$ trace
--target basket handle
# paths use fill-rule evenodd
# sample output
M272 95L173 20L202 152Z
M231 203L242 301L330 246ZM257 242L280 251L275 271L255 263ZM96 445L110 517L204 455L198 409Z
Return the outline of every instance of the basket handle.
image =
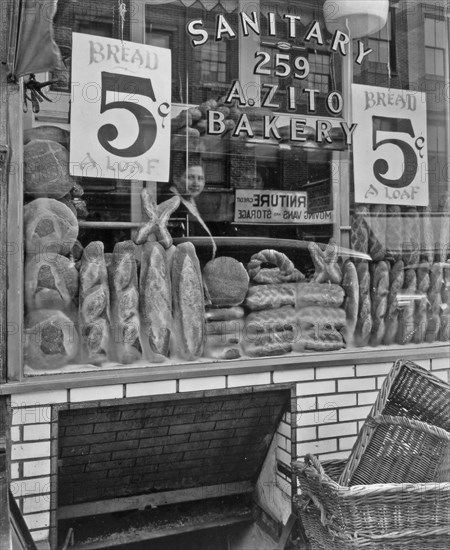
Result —
M450 433L442 428L423 422L406 417L382 415L377 415L374 417L368 417L368 424L373 426L374 424L383 425L396 425L426 433L446 441L450 441Z
M318 509L320 513L321 518L321 522L324 527L327 527L328 524L331 523L327 518L327 513L322 503L321 502L314 494L307 491L303 491L302 494L303 495L310 499L313 503Z
M305 463L312 466L318 471L320 475L325 476L326 476L326 474L319 460L315 455L311 454L306 454L304 458Z

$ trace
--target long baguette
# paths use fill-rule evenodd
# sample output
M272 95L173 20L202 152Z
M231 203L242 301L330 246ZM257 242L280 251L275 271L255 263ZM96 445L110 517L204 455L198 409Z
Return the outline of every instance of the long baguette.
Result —
M414 343L422 343L425 341L425 337L427 326L427 319L428 299L427 295L430 285L430 266L428 262L422 262L417 269L417 290L422 297L415 303L415 326Z
M387 298L387 308L385 318L385 332L383 342L386 345L391 345L395 343L398 328L399 306L398 297L399 293L403 287L405 274L404 269L404 264L402 260L398 260L392 267L389 274L389 292Z
M430 305L428 309L427 324L427 330L425 339L427 343L431 343L437 340L440 329L440 318L442 302L443 272L442 266L440 262L437 262L432 265L430 273L430 284L428 292L428 300Z
M387 308L387 298L389 290L389 272L388 263L381 261L374 266L373 265L371 280L371 292L372 314L373 324L370 342L371 346L377 346L381 344L385 333L385 324L384 320Z
M364 346L368 344L372 328L372 323L370 289L370 274L368 264L365 260L358 263L357 267L357 271L359 287L359 305L358 318L355 331L355 344L358 346Z
M345 292L344 308L346 312L346 316L347 324L345 330L345 341L350 347L354 342L356 325L358 320L359 298L359 285L357 271L354 264L349 260L344 264L343 271L342 286Z
M136 245L132 241L118 242L114 248L110 270L111 316L114 338L115 359L124 364L129 364L138 360L142 357L142 348L140 336L139 298L135 254Z
M172 328L172 297L170 273L166 252L160 244L155 242L146 242L143 247L141 260L140 283L140 307L142 322L142 340L147 357L151 360L158 360L157 356L168 357L171 332Z
M177 246L172 259L172 286L174 329L172 340L175 352L182 358L188 360L194 360L200 357L203 351L205 327L203 287L200 266L193 243L186 242Z

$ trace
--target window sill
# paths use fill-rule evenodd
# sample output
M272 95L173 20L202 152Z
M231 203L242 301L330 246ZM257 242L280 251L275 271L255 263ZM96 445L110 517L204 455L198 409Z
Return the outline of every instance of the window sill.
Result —
M273 357L224 361L213 361L205 359L200 362L173 364L160 364L124 367L106 370L100 368L94 371L36 375L28 377L19 382L9 382L0 387L0 395L16 394L30 392L72 388L161 381L242 374L251 374L261 372L272 372L310 367L334 367L334 366L392 362L400 358L415 361L426 359L449 358L448 343L439 342L431 344L408 345L399 347L385 346L360 348L336 352L295 354Z

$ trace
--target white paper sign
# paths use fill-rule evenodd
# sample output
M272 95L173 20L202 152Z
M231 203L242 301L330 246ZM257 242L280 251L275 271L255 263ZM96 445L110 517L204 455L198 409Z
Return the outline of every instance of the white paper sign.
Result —
M328 212L308 213L307 206L307 193L303 192L266 190L242 189L237 189L235 199L235 211L234 222L241 224L276 224L280 225L291 224L320 224L332 222L332 212Z
M71 174L78 176L124 179L150 180L167 182L169 178L170 156L171 61L171 52L167 49L103 37L74 33L72 51L72 86L70 154Z
M427 206L429 201L428 186L427 136L426 115L426 95L420 92L359 85L354 84L352 88L353 123L357 123L353 141L353 154L355 199L357 203Z

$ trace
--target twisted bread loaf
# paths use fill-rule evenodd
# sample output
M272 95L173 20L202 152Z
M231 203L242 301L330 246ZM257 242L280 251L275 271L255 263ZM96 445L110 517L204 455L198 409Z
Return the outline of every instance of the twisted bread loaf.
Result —
M83 252L79 276L80 285L79 292L80 332L85 361L95 364L100 364L108 359L110 336L110 302L108 278L104 255L103 242L95 241L88 244Z
M358 346L364 346L368 344L372 328L372 323L370 289L370 275L367 261L360 261L357 266L357 271L359 287L359 305L358 318L355 333L355 344Z
M384 345L391 345L395 343L398 330L398 324L399 310L398 295L403 287L405 274L404 271L404 264L402 260L397 260L391 269L389 275L389 291L387 299L387 308L385 318L385 333L383 341Z
M142 348L140 336L139 299L135 253L135 245L132 241L118 242L114 248L110 270L111 316L114 338L115 360L126 365L139 360L142 356Z
M430 284L428 292L428 298L429 304L427 320L426 342L431 343L437 340L440 329L440 320L442 300L443 274L443 271L441 263L434 263L431 268L430 277Z
M385 324L384 320L387 308L387 298L389 290L389 268L387 262L381 261L374 266L373 265L371 280L371 291L372 313L373 326L370 341L371 345L376 346L381 345L385 332Z
M352 218L351 231L351 246L353 250L367 254L369 249L369 230L367 224L367 220L369 213L369 209L365 206L359 205L355 207L354 214Z
M169 348L172 325L172 297L170 273L166 252L160 243L148 242L143 247L141 262L140 279L140 308L142 323L142 341L146 354L150 359L155 354L165 357L169 357Z
M290 282L300 281L306 278L299 270L297 270L291 260L283 253L270 249L265 249L252 256L247 267L248 273L250 278L254 283L263 284ZM274 264L275 268L267 268L261 269L261 264Z
M340 267L338 263L338 246L331 238L325 250L322 250L319 245L313 242L309 243L308 248L315 267L315 272L312 279L317 283L323 283L328 282L338 284L341 282L342 275Z
M427 295L430 285L430 266L427 262L423 262L417 269L417 290L421 296L420 300L417 300L415 306L415 326L414 343L422 343L425 341L425 337L427 325L427 320L428 300Z

